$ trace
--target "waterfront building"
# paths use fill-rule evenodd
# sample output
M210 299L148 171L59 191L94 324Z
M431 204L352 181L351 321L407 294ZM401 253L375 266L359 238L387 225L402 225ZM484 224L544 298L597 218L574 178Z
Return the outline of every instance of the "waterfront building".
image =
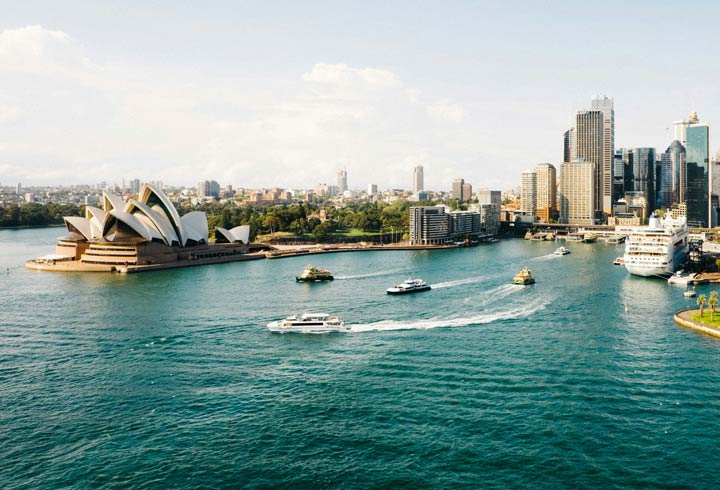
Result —
M452 211L450 214L450 234L457 237L462 238L472 235L476 235L481 233L481 216L479 213L471 211Z
M552 219L555 212L557 197L556 192L557 188L556 175L556 169L551 163L542 163L537 165L535 169L536 177L536 215L541 221L548 222Z
M537 208L537 173L533 170L527 170L522 172L521 189L521 212L525 215L534 216Z
M452 198L461 201L461 202L465 200L465 197L463 193L464 189L465 182L463 178L459 178L454 180L452 184Z
M697 123L686 126L686 180L685 199L687 206L687 220L689 226L706 227L711 225L710 168L709 133L709 126L702 124Z
M422 207L410 207L409 218L410 245L417 245L442 244L448 239L450 231L450 220L449 216L446 212L445 206L426 206Z
M498 233L500 228L502 201L501 191L496 190L480 189L476 193L482 222L488 232L494 235ZM487 206L491 206L495 211L491 211ZM494 230L492 232L488 230Z
M246 252L249 239L249 227L238 227L228 230L221 228L216 229L216 243L225 245L209 245L208 240L208 222L204 212L194 211L181 216L165 193L149 184L143 184L137 199L130 199L126 202L114 194L103 192L101 207L86 206L84 217L63 217L69 234L59 239L51 262L65 262L72 265L68 270L86 270L109 271L121 266L157 265L187 260L194 260L242 254Z
M561 164L560 185L560 222L573 225L590 225L595 224L595 206L596 202L595 195L595 164L586 162L566 162Z
M338 174L338 183L337 185L339 194L343 194L348 190L347 179L347 171L346 169L342 169Z
M424 190L424 170L422 165L417 165L419 166L414 167L413 174L413 194L418 195L419 192Z

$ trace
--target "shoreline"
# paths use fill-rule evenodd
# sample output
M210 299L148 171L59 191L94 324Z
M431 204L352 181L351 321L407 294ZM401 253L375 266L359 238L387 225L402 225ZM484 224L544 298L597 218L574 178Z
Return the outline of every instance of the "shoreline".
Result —
M682 309L675 312L674 316L674 320L678 325L704 333L715 337L720 338L720 329L700 323L690 318L690 314L697 312L699 312L699 309ZM720 312L716 313L720 314Z

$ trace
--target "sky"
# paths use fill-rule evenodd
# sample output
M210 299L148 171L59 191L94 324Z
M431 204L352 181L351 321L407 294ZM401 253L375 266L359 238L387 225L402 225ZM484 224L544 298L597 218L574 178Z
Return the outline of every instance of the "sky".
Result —
M615 1L589 2L515 1L255 1L5 1L0 2L0 185L34 185L120 183L122 179L159 180L170 185L194 185L202 179L236 187L312 188L321 183L336 184L338 170L347 168L349 188L412 188L412 167L423 164L427 190L448 190L454 178L463 178L477 188L505 189L519 186L521 172L542 162L561 163L564 135L578 109L589 107L592 96L606 95L615 99L615 148L649 146L662 151L672 142L672 123L697 110L701 122L720 122L720 2ZM711 128L711 153L720 148Z

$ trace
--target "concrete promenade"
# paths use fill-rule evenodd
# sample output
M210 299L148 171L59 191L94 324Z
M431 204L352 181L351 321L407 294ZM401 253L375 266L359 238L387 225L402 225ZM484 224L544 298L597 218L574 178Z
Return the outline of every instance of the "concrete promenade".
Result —
M699 309L683 309L677 311L674 316L674 320L678 325L695 330L720 338L720 329L700 323L690 318L690 314L697 312L699 312ZM708 316L711 312L707 312ZM720 315L720 311L716 313Z

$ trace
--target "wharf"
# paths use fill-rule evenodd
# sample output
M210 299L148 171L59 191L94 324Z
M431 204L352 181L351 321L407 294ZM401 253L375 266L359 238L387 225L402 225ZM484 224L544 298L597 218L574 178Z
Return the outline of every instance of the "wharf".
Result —
M703 323L698 322L692 319L690 315L700 311L697 309L683 309L675 312L674 317L674 321L679 325L716 337L720 337L720 329Z
M356 245L334 246L324 246L320 247L316 246L298 247L287 246L275 251L266 253L266 258L271 259L283 258L307 255L313 255L331 253L358 252L369 251L410 251L427 250L448 249L463 248L465 245L449 244L447 245ZM276 244L275 248L280 248Z

